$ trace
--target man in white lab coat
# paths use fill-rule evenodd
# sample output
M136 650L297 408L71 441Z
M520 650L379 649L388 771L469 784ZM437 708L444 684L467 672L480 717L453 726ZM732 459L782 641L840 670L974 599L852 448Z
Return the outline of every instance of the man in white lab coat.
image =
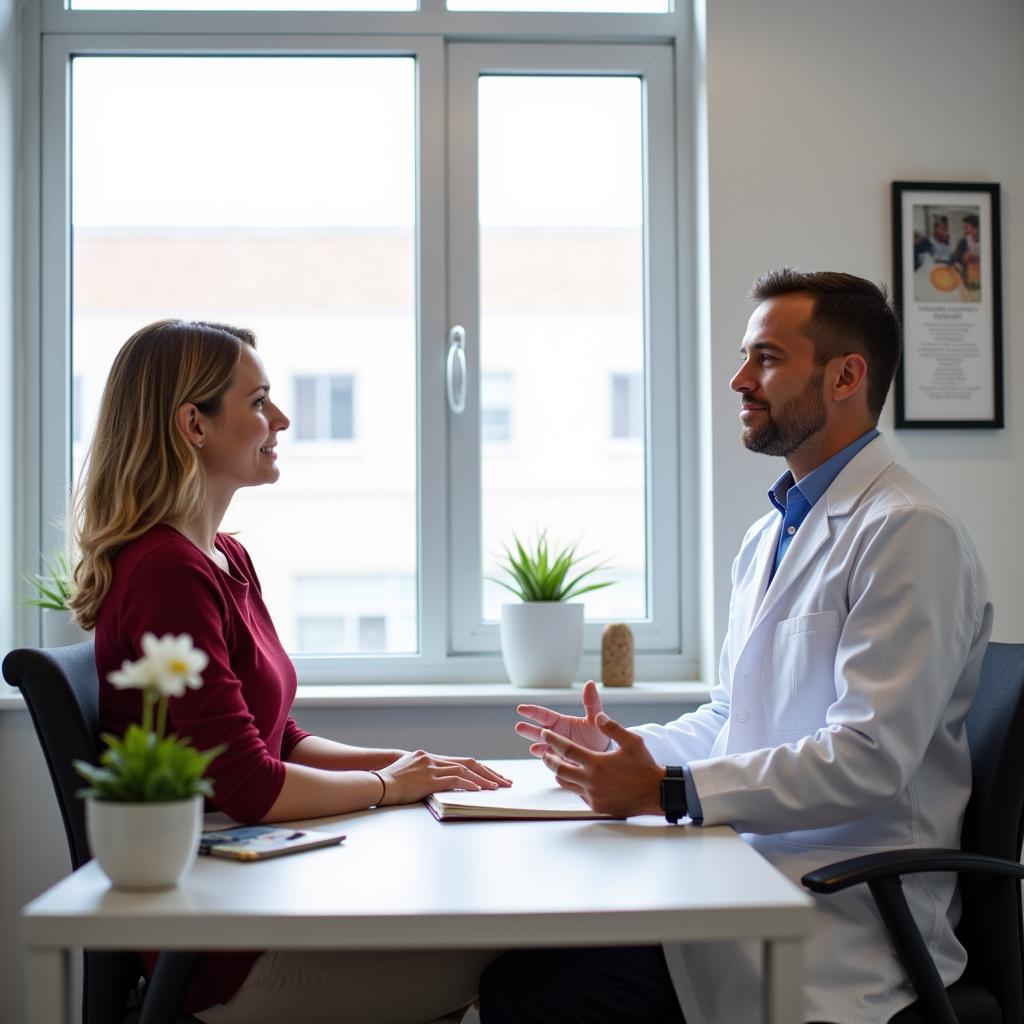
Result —
M793 881L815 867L872 850L957 845L972 778L964 724L993 620L988 586L964 525L924 485L895 463L876 426L899 356L899 325L880 288L850 275L782 270L761 277L732 388L739 396L743 443L753 451L784 457L788 468L770 490L771 508L748 530L734 564L728 633L709 703L671 723L624 729L602 712L597 687L587 683L582 718L524 704L517 728L564 786L581 794L596 809L622 815L657 814L734 828ZM550 950L507 954L487 969L480 989L483 1023L681 1021L691 1024L755 1024L760 1019L758 950L741 942L623 950ZM805 1020L833 1024L882 1024L914 999L865 886L835 896L817 897L812 934L805 948ZM966 955L952 932L960 910L952 876L932 875L906 879L906 897L947 986L962 974Z

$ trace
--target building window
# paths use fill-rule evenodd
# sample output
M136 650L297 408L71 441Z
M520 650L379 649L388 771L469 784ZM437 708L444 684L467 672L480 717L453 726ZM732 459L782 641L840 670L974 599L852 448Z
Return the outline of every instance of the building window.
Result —
M643 379L641 374L614 373L611 377L611 434L614 439L642 439L644 432L644 424Z
M481 437L484 442L509 442L512 438L513 407L512 384L512 373L482 373L481 380L480 408Z
M355 438L355 421L354 404L355 380L352 375L295 376L293 426L295 440L351 440Z
M298 653L308 655L341 654L409 654L417 650L415 578L401 574L350 575L336 574L311 574L295 577L294 584L295 632L290 648Z

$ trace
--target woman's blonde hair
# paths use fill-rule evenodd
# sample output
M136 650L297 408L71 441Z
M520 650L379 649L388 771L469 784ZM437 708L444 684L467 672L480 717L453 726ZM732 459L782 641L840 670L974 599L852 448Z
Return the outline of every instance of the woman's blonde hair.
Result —
M80 556L74 572L75 592L69 603L76 619L83 628L92 629L113 578L112 559L123 546L161 522L188 517L201 503L204 493L204 479L196 450L177 424L175 415L182 404L191 402L207 415L217 415L245 344L256 347L252 331L214 323L168 319L149 324L130 337L116 356L103 392L97 425L73 504L75 545Z

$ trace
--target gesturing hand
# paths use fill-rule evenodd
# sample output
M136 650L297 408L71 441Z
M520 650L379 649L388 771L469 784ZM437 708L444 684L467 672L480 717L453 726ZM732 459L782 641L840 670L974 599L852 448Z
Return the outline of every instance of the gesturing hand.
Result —
M611 742L597 725L597 715L603 714L601 700L597 686L592 680L584 685L582 697L584 712L584 717L564 715L539 705L525 704L517 706L517 712L529 721L516 723L515 730L517 734L531 740L530 753L542 758L550 749L542 737L543 730L549 730L591 751L606 751Z
M382 803L387 805L415 802L432 793L456 789L476 791L511 786L510 780L471 757L450 757L417 750L405 754L378 772L385 782L385 791Z
M600 712L595 718L595 726L606 739L615 741L619 749L603 752L596 752L546 729L541 732L546 749L542 759L562 787L577 793L596 811L622 817L638 814L661 814L659 783L666 774L665 769L654 761L642 738Z

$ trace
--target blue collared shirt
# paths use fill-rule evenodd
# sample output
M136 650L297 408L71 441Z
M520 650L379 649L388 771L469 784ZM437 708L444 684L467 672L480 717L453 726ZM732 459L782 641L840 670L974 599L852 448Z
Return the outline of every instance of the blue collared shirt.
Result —
M771 578L773 578L790 543L813 506L822 496L841 471L863 447L879 435L879 431L873 428L796 482L788 469L775 483L768 493L768 497L783 517L783 525L777 547ZM695 822L700 823L703 819L701 803L688 764L683 769L687 800L688 815Z
M799 482L795 482L792 473L787 469L768 492L768 497L784 518L769 583L774 576L790 543L814 505L821 497L841 471L857 453L879 434L878 429L873 428L867 432L802 478Z

